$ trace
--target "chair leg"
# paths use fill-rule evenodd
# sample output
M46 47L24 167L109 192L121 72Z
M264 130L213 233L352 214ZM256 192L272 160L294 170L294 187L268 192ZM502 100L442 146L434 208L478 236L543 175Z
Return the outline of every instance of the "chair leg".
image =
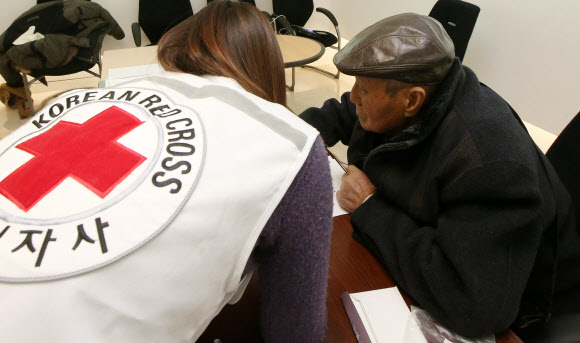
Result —
M295 81L295 67L292 67L292 82L290 86L286 85L286 86L289 90L290 91L294 91Z
M335 79L339 79L340 73L341 72L337 70L336 74L320 68L312 66L306 65L301 67L303 68L312 69L333 77ZM334 26L337 34L338 40L338 47L331 46L328 48L333 48L338 50L336 51L340 51L341 47L341 37L340 32L338 26Z
M316 67L307 65L303 66L300 67L305 68L315 70L330 76L334 78L335 79L339 79L340 73L340 71L336 71L338 72L335 74L326 70Z
M31 96L30 88L30 85L28 81L27 76L25 73L21 73L23 81L25 94L26 94L26 100L24 104L24 107L22 111L23 112L22 114L20 109L19 113L22 119L28 116L31 116L35 114L35 112L33 104L33 100Z
M86 70L84 71L98 78L102 77L101 76L101 73L99 72L98 74L94 72L91 70Z
M97 62L99 71L98 73L98 77L101 78L102 72L103 51L102 48L99 51L98 60Z
M103 55L102 48L99 52L99 54L97 59L98 73L96 73L89 69L84 71L100 79L102 74L102 63Z

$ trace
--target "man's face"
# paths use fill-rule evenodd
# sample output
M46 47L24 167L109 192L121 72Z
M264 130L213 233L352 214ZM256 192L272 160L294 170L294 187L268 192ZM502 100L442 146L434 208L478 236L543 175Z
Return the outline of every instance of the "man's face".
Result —
M350 99L356 106L356 113L363 128L368 131L379 133L395 134L406 128L407 122L405 115L405 111L407 103L406 93L404 89L393 95L386 93L387 81L383 79L362 77L356 76L356 80L351 92Z

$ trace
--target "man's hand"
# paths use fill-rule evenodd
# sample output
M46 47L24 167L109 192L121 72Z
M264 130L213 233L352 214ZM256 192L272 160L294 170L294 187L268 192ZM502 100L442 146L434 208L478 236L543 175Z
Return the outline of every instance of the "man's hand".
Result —
M347 173L342 176L342 184L337 193L337 201L345 210L351 213L359 207L368 196L373 194L376 192L376 188L361 170L354 166L350 165L347 169Z

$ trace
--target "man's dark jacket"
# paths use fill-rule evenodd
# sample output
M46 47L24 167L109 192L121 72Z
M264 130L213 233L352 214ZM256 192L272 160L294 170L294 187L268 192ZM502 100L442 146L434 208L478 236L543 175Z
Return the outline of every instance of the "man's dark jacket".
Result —
M474 336L498 332L512 325L524 326L534 321L543 322L553 308L553 274L558 266L558 278L554 291L558 294L571 290L577 294L580 277L578 272L580 243L569 196L550 165L503 99L478 81L475 74L456 60L450 72L429 103L420 111L420 122L394 138L366 131L361 126L347 92L340 103L334 99L328 100L321 109L311 107L300 116L319 130L327 145L332 146L339 140L348 146L348 161L364 171L378 191L351 214L356 238L382 262L402 289L446 326L464 335ZM576 309L580 304L580 298L576 297ZM557 249L560 263L554 257Z

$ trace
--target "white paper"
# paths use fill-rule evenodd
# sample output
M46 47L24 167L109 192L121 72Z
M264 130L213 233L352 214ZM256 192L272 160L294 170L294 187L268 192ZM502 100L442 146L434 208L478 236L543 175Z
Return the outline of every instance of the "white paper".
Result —
M26 32L25 32L15 40L14 40L12 44L15 45L20 45L24 44L41 39L45 38L43 37L45 36L40 33L35 33L35 26L30 26Z
M410 337L405 337L405 333L410 312L397 287L393 287L382 289L357 293L351 293L350 295L368 334L373 343L403 343L404 337L406 340ZM418 337L421 340L413 340L413 342L425 342L424 338ZM407 340L405 343L411 343Z
M332 180L333 190L333 217L349 213L341 207L338 203L336 195L337 191L340 189L342 182L342 176L344 175L344 171L336 160L329 156L328 157L329 162Z

